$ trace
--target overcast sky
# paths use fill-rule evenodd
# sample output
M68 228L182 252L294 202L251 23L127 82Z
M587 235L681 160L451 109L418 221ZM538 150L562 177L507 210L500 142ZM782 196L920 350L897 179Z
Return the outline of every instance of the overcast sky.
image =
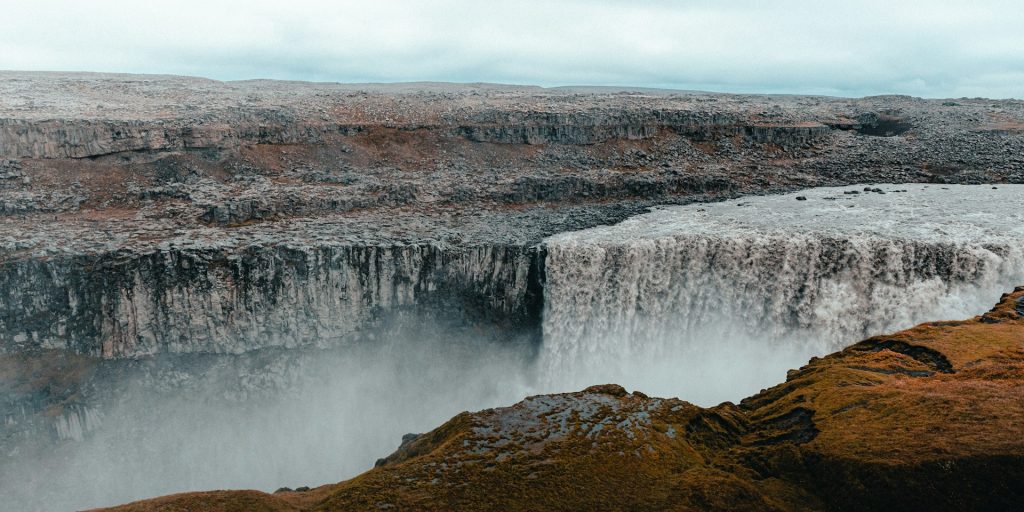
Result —
M0 11L0 69L98 71L197 75L219 79L267 78L351 82L435 81L492 82L549 85L585 84L647 86L739 92L820 93L849 96L894 93L931 97L987 96L1024 98L1024 4L1019 0L792 0L642 1L472 0L406 1L251 0L234 2L210 0L139 1L36 0L5 3Z

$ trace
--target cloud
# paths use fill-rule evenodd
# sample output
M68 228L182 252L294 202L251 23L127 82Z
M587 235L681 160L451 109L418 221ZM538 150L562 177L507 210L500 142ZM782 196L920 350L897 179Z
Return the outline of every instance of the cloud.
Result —
M520 0L496 3L461 0L368 2L308 0L239 2L184 0L173 2L38 0L5 5L5 30L0 33L0 68L30 70L77 70L186 74L222 79L263 78L339 81L484 81L556 85L579 84L648 86L745 92L814 93L849 95L900 93L927 96L959 96L1024 97L1024 30L1024 11L1013 1L811 1L805 0L661 1Z

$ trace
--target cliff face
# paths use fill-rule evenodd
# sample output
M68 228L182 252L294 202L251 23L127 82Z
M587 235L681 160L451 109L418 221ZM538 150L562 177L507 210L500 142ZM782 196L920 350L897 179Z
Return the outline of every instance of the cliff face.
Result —
M389 316L410 310L446 312L451 321L478 322L500 328L510 339L533 332L539 305L536 251L518 247L492 246L453 249L430 245L362 246L252 246L239 251L171 248L141 255L117 253L103 255L22 260L5 264L0 274L3 350L9 353L58 348L102 357L134 357L162 352L236 353L265 347L328 346L349 343L372 331Z
M1019 434L1024 408L1019 396L1024 389L1024 288L1017 288L988 313L966 321L932 322L902 332L870 338L791 372L785 382L735 404L701 408L680 400L655 398L614 385L594 386L578 393L529 397L515 406L461 414L430 433L406 436L397 452L378 462L378 467L351 480L306 491L283 490L271 495L248 491L183 494L113 508L120 511L173 510L216 507L221 510L377 510L385 508L428 510L558 510L583 508L597 510L918 510L925 509L1014 510L1024 496L1024 438Z
M318 141L326 133L344 132L348 127L311 125L303 123L277 123L268 125L253 121L238 120L229 124L201 124L194 126L182 126L178 123L146 123L134 121L68 120L34 121L7 120L0 124L0 144L5 158L38 159L86 158L121 153L144 152L161 152L210 149L221 150L237 148L243 144L280 144Z
M714 141L730 137L745 137L759 143L771 143L790 148L806 147L810 144L826 141L831 131L828 126L814 122L785 122L774 124L753 119L740 114L671 109L648 111L643 109L603 112L599 110L568 113L548 112L534 112L512 113L497 111L485 111L474 116L473 124L461 125L456 132L472 141L508 144L549 144L591 145L618 139L635 140L654 138L667 132L697 141Z
M194 150L232 151L246 145L269 144L318 144L337 136L350 136L375 129L379 124L353 124L295 119L293 113L262 112L254 115L233 117L195 124L174 120L147 122L128 120L63 120L29 121L14 119L0 119L0 157L19 159L35 159L92 158L120 153L149 152L155 153ZM463 137L469 141L506 144L530 144L592 145L618 139L639 140L654 138L667 132L701 141L713 141L727 137L747 137L756 142L776 144L783 147L801 147L826 140L831 131L827 125L812 122L771 124L730 116L683 111L610 113L596 111L571 114L553 113L532 113L517 115L500 112L486 112L464 119L442 124L402 124L393 127L412 133L420 131L442 136Z

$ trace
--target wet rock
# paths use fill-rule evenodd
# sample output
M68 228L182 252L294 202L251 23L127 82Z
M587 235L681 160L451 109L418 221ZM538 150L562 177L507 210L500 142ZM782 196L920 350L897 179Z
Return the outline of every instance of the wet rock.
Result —
M286 388L290 379L278 362L319 346L330 348L382 336L390 317L421 314L454 320L460 327L505 341L536 343L542 315L547 258L538 242L558 232L614 224L657 204L709 201L816 186L906 182L983 183L1024 181L1020 101L964 100L953 110L931 100L892 96L855 99L718 95L667 91L574 90L482 85L339 85L264 81L228 84L192 78L2 72L0 80L0 350L11 356L50 349L110 358L110 368L143 368L140 378L164 390L204 383L194 367L248 365L238 371L269 387ZM107 375L76 396L71 387L53 386L51 396L18 398L8 438L42 432L73 444L106 422L93 403L115 377ZM716 446L737 443L742 431L730 411L705 423ZM639 409L618 431L627 436L647 431ZM610 388L589 398L627 404L624 390ZM942 255L922 250L937 273L949 272ZM667 424L650 427L671 440L683 433ZM588 425L588 443L614 429ZM258 386L248 381L230 395L250 396ZM151 353L178 366L164 368L144 357ZM1003 117L990 117L995 104Z

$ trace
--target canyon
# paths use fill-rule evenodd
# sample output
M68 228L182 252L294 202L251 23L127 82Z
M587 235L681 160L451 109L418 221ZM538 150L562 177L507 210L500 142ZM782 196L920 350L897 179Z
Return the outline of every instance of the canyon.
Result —
M368 470L407 431L426 431L462 411L507 405L531 394L570 392L608 381L709 407L743 398L786 378L786 371L860 340L924 322L981 315L999 294L1024 281L1023 231L1024 102L1013 100L766 96L598 87L552 88L482 84L338 84L259 81L228 82L169 76L0 72L0 471L20 477L0 481L0 495L21 510L57 510L108 505L185 490L327 484ZM605 394L585 393L569 409L589 410ZM628 407L648 407L647 397Z

